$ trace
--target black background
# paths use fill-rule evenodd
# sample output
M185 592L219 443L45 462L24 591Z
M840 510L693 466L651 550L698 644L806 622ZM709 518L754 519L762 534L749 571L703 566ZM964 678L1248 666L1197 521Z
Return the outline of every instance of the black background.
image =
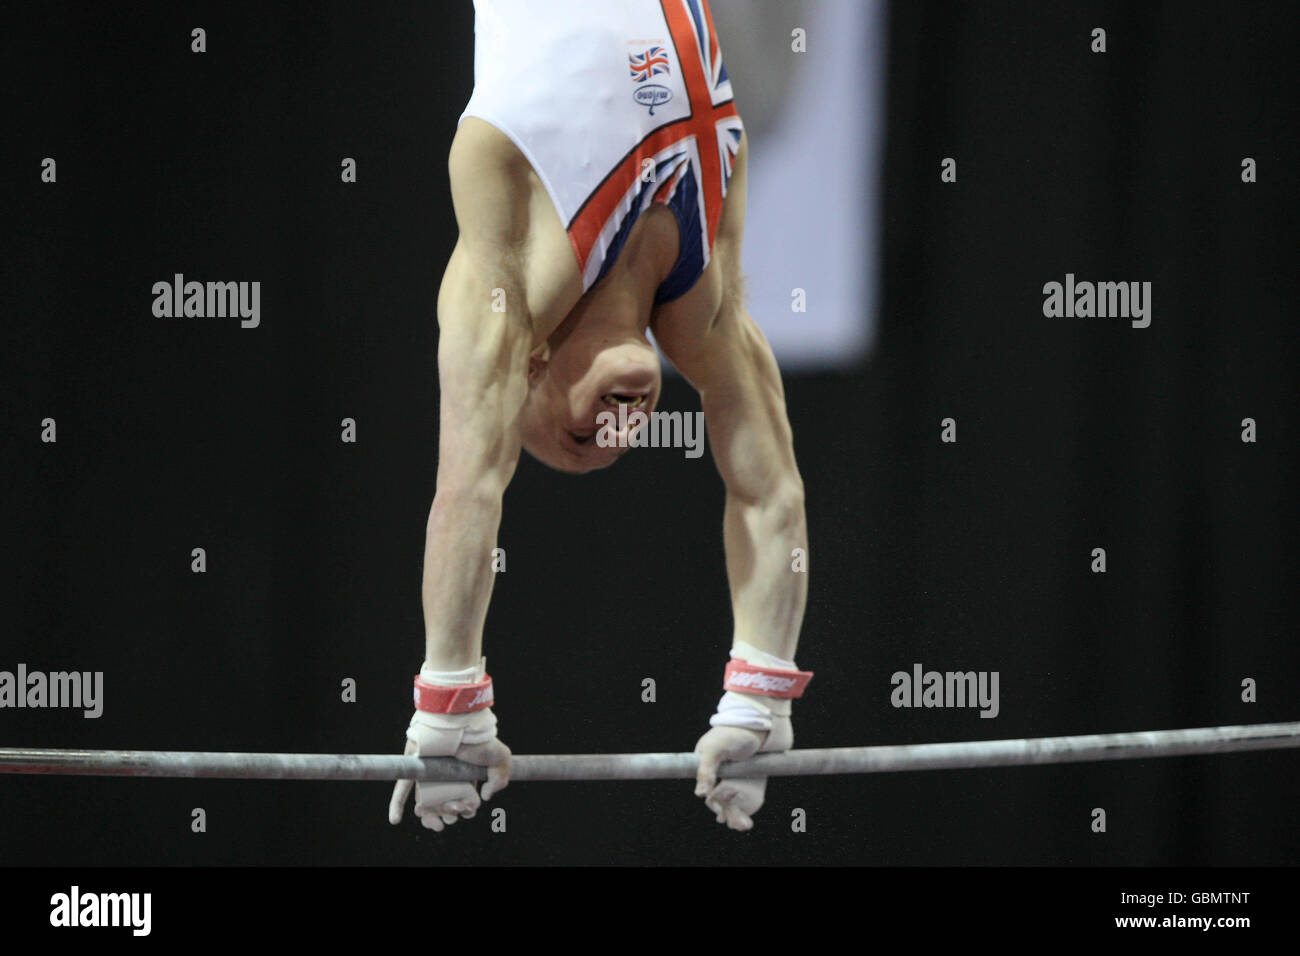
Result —
M795 718L798 746L845 746L1154 729L1297 719L1295 363L1294 27L1288 4L907 4L890 9L881 328L872 359L851 374L787 374L786 389L807 496L812 569L799 664L818 673ZM0 304L5 403L4 608L0 669L104 670L105 714L0 710L0 746L371 752L400 749L421 649L420 563L437 457L436 287L456 234L446 178L446 150L472 84L472 8L459 3L46 5L10 23L12 94L4 142L5 246ZM772 781L754 833L728 833L691 796L691 783L516 784L499 797L509 829L492 834L485 814L442 835L387 824L385 785L5 777L0 782L0 863L67 864L1294 864L1300 857L1297 755L1272 753L1123 763ZM722 486L708 460L646 450L595 476L561 477L525 459L507 496L500 541L509 556L488 617L485 642L504 740L518 753L690 750L715 705L731 627L720 539ZM1001 714L891 708L889 676L913 665L1001 672ZM198 280L261 280L263 321L153 318L151 285L178 271ZM1154 283L1151 328L1112 319L1044 319L1041 287L1065 277ZM698 409L693 392L672 379L660 407ZM38 181L43 157L58 160L58 185ZM342 158L357 158L359 183L339 183ZM958 183L939 182L940 159L958 159ZM939 442L940 419L957 419L959 443ZM1091 548L1107 548L1108 573L1090 573ZM1088 51L1094 26L1108 29L1108 53ZM208 53L189 52L192 27L207 29ZM191 548L207 549L208 573L190 573ZM57 419L58 444L39 442L44 417ZM358 421L358 443L338 440L343 417ZM1240 182L1244 156L1258 160L1259 182ZM1108 833L1090 832L1092 808L1107 809ZM1259 442L1240 442L1242 418L1258 421ZM1239 700L1245 677L1259 681L1258 704ZM207 810L208 833L190 832L192 808ZM340 702L342 679L358 681L358 702ZM658 681L658 703L640 701L644 677ZM807 811L808 832L790 832L794 807Z

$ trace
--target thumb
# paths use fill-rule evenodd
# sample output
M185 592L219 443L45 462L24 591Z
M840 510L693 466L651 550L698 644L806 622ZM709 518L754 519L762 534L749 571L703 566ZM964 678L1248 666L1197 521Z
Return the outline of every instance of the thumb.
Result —
M508 785L511 768L511 750L498 739L495 738L476 744L462 746L456 753L456 757L463 762L486 768L486 781L480 789L480 798L485 801Z
M400 823L404 814L404 807L414 785L414 781L409 779L396 782L390 801L388 816L391 825L396 825ZM417 743L408 737L403 753L408 756L417 753L419 748Z
M487 779L480 790L481 800L488 801L494 795L504 789L508 784L510 775L512 753L504 743L494 739L487 746L487 751L483 754L488 760L476 761L487 765Z
M509 761L503 764L499 763L487 767L487 780L482 786L480 793L482 801L489 801L493 795L504 789L508 785L509 777Z
M696 796L705 796L717 785L717 773L722 760L722 754L719 750L711 748L701 753L697 773Z
M395 825L399 824L403 817L405 805L414 784L413 780L401 780L396 782L390 802L388 816L390 824Z

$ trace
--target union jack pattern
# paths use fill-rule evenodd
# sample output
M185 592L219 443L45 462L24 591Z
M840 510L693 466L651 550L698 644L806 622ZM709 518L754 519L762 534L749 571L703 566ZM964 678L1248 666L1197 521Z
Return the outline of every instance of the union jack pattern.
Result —
M664 47L656 45L651 47L642 53L629 53L631 78L637 82L644 82L652 76L660 74L666 74L670 72L668 55Z
M689 114L657 128L644 137L605 178L571 220L568 230L583 276L585 288L590 288L612 265L638 216L653 203L664 203L674 212L679 226L680 252L677 264L661 289L660 301L666 301L688 290L709 262L734 162L740 147L743 125L734 104L732 91L708 6L703 0L660 0L690 107ZM662 55L664 73L670 70L669 49L652 45L640 58L629 53L633 78L639 81L658 72L653 63ZM643 182L640 175L648 159L653 165L654 181Z

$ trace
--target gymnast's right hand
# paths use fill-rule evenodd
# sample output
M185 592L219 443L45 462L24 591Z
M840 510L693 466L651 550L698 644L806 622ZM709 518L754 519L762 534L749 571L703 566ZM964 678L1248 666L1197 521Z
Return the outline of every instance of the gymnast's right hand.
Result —
M488 769L488 778L479 794L472 782L431 783L402 780L396 783L389 806L389 821L396 826L402 819L405 805L412 788L416 789L415 812L424 827L440 832L461 818L473 818L481 804L506 787L509 779L511 750L496 737L496 719L490 707L467 713L432 713L416 710L408 728L405 755L447 756Z

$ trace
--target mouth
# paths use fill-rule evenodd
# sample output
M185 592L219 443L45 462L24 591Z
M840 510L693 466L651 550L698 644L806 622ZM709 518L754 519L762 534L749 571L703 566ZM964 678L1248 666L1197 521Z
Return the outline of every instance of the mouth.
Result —
M613 408L622 405L627 405L632 408L639 408L645 404L648 396L644 393L615 393L611 392L601 396L602 403Z

